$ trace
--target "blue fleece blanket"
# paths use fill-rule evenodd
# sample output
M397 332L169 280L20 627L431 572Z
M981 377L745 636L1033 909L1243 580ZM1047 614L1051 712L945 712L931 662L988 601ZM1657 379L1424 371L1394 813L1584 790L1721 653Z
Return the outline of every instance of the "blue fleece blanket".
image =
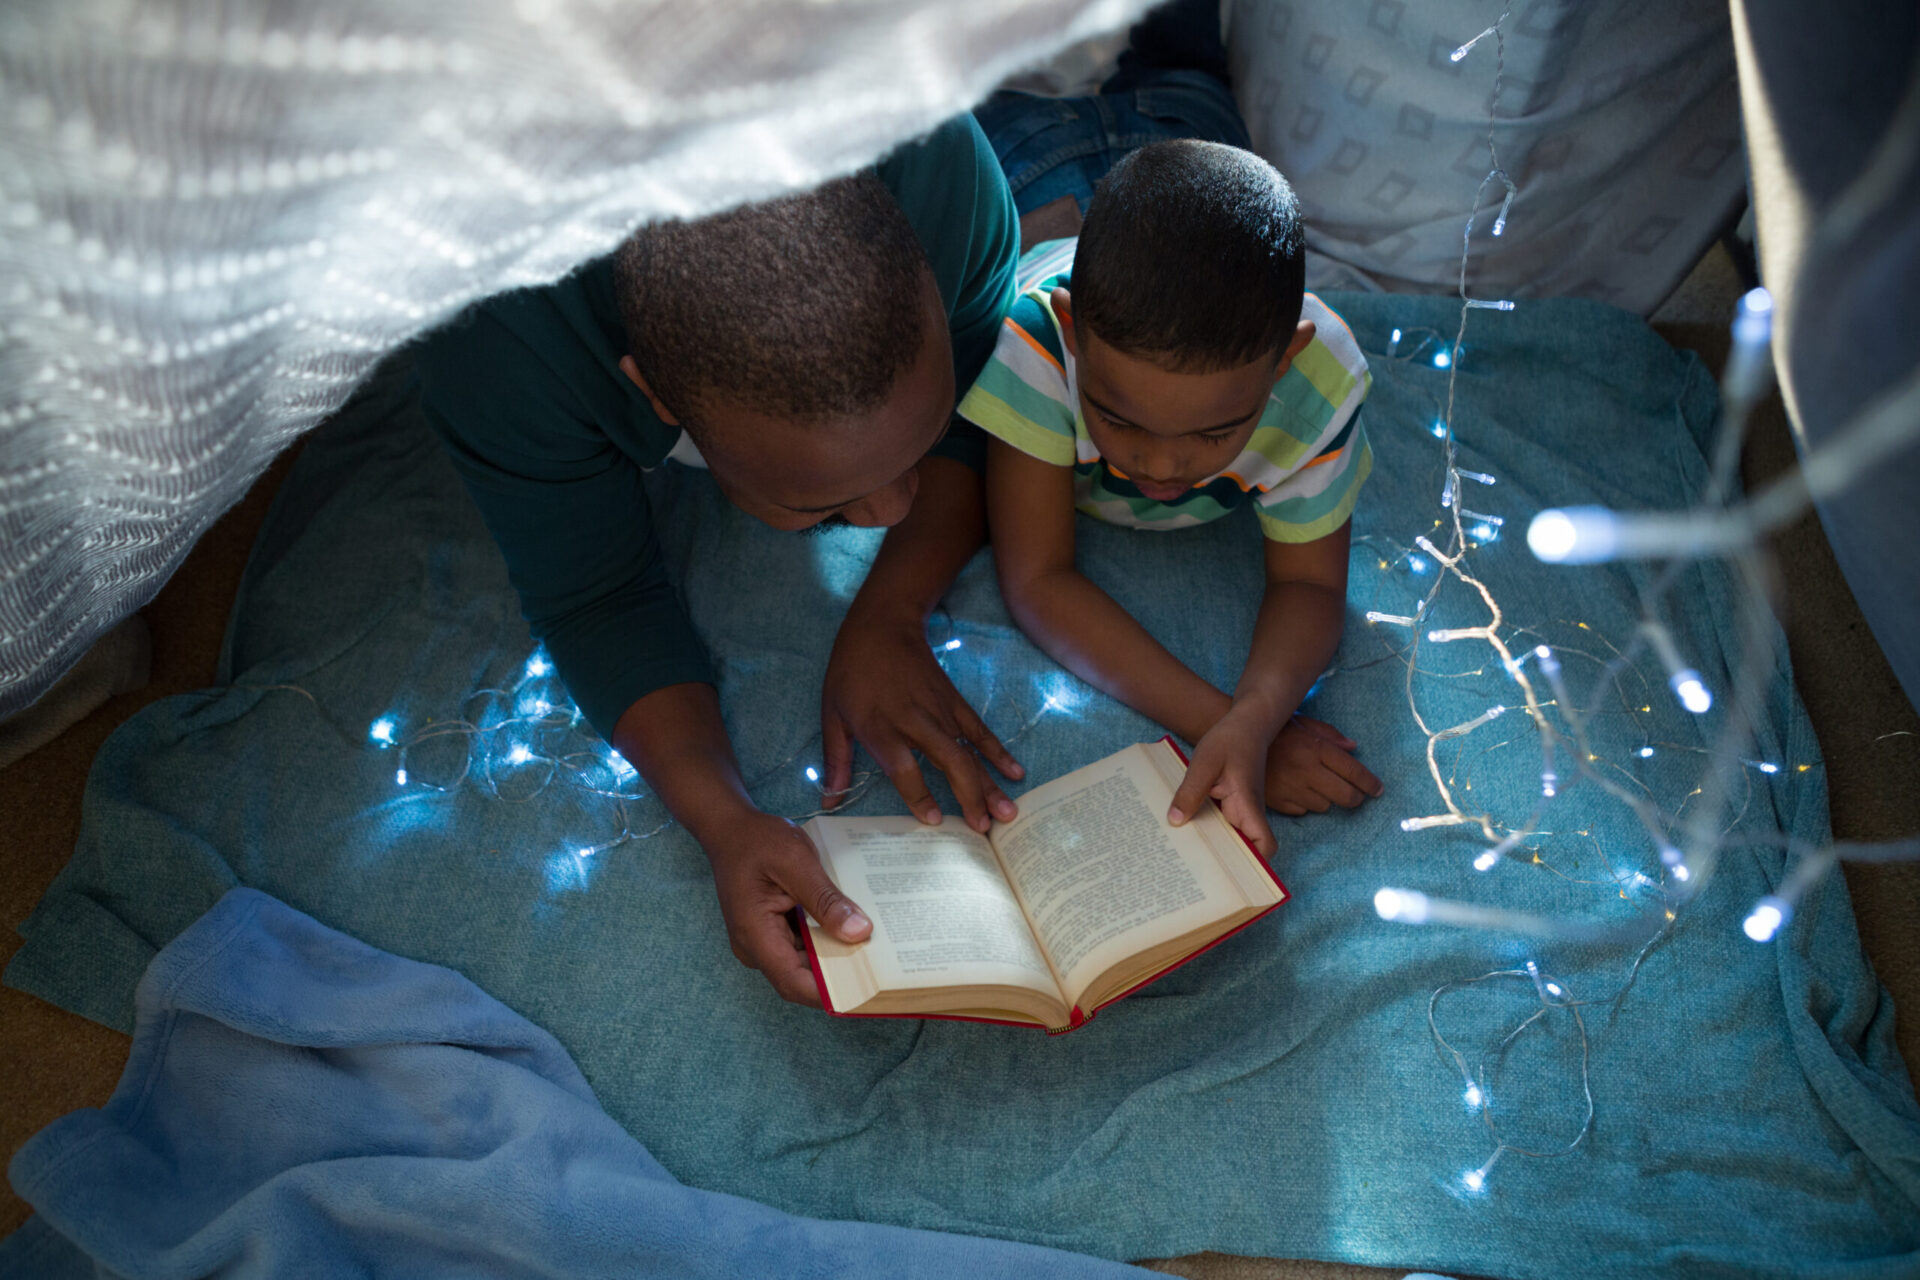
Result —
M1436 568L1412 543L1440 517L1440 446L1429 431L1446 389L1429 356L1457 313L1444 299L1333 297L1376 365L1366 418L1379 461L1359 508L1348 639L1308 710L1354 736L1389 792L1357 812L1279 821L1279 870L1297 897L1257 926L1063 1038L954 1022L840 1021L783 1004L728 952L703 856L675 826L582 859L623 827L609 799L523 776L511 762L438 792L483 744L452 732L413 749L407 785L368 728L389 719L402 740L461 716L492 724L523 679L530 647L497 555L399 383L373 389L309 444L260 539L232 622L219 689L154 705L117 732L95 764L79 852L30 921L8 982L106 1022L129 1026L135 982L155 952L236 884L255 886L376 947L452 967L559 1039L611 1114L683 1182L806 1214L993 1235L1126 1259L1211 1249L1513 1276L1703 1274L1892 1276L1920 1265L1920 1113L1891 1039L1892 1007L1863 961L1843 883L1829 878L1769 947L1743 937L1740 919L1783 873L1779 838L1824 839L1826 802L1817 748L1780 662L1742 789L1734 845L1617 1002L1584 1010L1594 1121L1586 1140L1557 1160L1507 1154L1472 1188L1495 1143L1428 1029L1430 998L1443 984L1536 961L1576 999L1604 998L1627 980L1632 952L1384 923L1372 903L1384 884L1599 922L1662 909L1668 872L1624 808L1589 784L1567 788L1520 856L1478 873L1471 828L1401 832L1400 820L1440 809L1408 693L1436 730L1515 700L1512 684L1478 642L1424 645L1410 674L1403 629L1361 621L1363 610L1408 614ZM1473 559L1520 645L1549 643L1583 692L1634 625L1645 567L1550 569L1532 561L1520 533L1541 506L1598 501L1630 507L1680 504L1699 490L1715 396L1701 369L1624 313L1575 301L1476 314L1461 365L1455 419L1471 510L1505 519ZM874 535L776 536L730 509L706 477L671 465L651 481L692 616L718 657L730 730L761 803L789 815L817 807L818 686L835 627L874 547ZM1158 731L1058 672L1009 625L984 554L966 570L931 627L957 682L1042 781ZM1157 536L1081 523L1082 564L1196 669L1229 687L1249 637L1260 581L1259 537L1251 518ZM1676 643L1723 699L1703 718L1679 710L1650 660L1605 691L1593 743L1608 775L1668 812L1687 806L1724 706L1735 614L1727 575L1700 564L1673 595ZM1564 1011L1530 1025L1492 1065L1492 1114L1513 1146L1553 1152L1578 1134L1585 1109L1579 1031ZM1540 795L1540 750L1521 716L1442 742L1436 765L1471 807L1518 820ZM1541 1004L1530 982L1496 979L1441 998L1438 1030L1476 1059ZM1479 596L1451 584L1424 625L1483 624ZM633 833L652 832L663 816L646 800L625 815ZM885 785L866 791L857 812L899 811ZM544 756L592 746L541 740Z
M905 1275L967 1279L1042 1275L1111 1280L1144 1274L1128 1266L1031 1246L883 1226L796 1218L744 1199L684 1187L600 1109L574 1062L553 1038L451 971L373 950L252 889L235 889L158 955L137 989L135 1042L122 1080L104 1109L78 1111L38 1134L12 1160L10 1178L39 1215L0 1247L0 1274L22 1277L117 1275L583 1277L652 1275L678 1277Z

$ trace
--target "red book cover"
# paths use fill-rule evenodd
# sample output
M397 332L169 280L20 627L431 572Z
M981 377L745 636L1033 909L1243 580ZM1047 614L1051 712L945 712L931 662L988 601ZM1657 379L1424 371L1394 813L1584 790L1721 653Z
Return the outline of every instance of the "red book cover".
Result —
M1077 1006L1072 1009L1068 1027L1059 1029L1047 1028L1049 1034L1064 1034L1085 1024L1101 1009L1141 989L1237 934L1268 915L1291 896L1285 885L1248 839L1236 827L1235 831L1257 863L1281 892L1281 899L1239 925L1175 961L1089 1011L1084 1011ZM949 1014L894 1013L863 1013L838 1010L833 1006L815 948L811 932L802 919L800 931L813 975L827 1013L837 1017L913 1018L948 1020L1030 1028L1037 1024L1022 1021ZM1190 759L1170 733L1161 738L1185 765Z

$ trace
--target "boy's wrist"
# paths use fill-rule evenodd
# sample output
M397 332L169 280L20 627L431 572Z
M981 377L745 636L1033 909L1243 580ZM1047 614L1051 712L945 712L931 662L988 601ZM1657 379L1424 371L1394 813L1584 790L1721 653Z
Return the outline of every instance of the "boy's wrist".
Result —
M1287 696L1287 690L1263 686L1247 687L1243 685L1232 697L1229 712L1237 717L1245 717L1266 730L1269 737L1276 735L1298 708L1299 698Z

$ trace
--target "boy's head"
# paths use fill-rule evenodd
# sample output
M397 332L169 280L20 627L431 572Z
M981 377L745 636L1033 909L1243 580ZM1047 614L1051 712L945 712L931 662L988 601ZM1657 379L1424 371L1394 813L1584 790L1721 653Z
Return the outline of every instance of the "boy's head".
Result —
M1313 337L1313 324L1300 319L1304 280L1303 237L1297 200L1284 178L1266 160L1237 148L1192 139L1151 143L1122 158L1103 178L1088 207L1075 256L1071 290L1057 290L1053 300L1075 360L1081 408L1096 448L1150 499L1167 502L1228 465L1251 437L1275 380Z
M740 508L778 529L800 529L835 516L861 525L890 525L904 517L914 495L914 466L943 433L954 405L953 372L944 304L915 232L886 187L869 172L815 189L691 222L662 222L641 228L618 250L613 274L630 352L620 365L667 423L683 426L699 447L722 491Z

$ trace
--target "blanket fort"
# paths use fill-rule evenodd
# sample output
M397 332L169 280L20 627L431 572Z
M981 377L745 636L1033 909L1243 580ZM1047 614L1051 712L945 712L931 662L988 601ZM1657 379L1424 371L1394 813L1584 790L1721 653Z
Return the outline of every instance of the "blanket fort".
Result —
M1436 988L1531 960L1576 998L1611 992L1633 958L1616 945L1508 942L1479 931L1398 927L1373 909L1380 886L1607 924L1661 902L1666 869L1631 817L1590 789L1569 789L1523 855L1475 873L1475 829L1399 830L1432 796L1427 741L1407 713L1409 680L1434 727L1460 725L1513 698L1511 678L1473 644L1430 645L1409 672L1402 628L1352 619L1338 666L1307 708L1356 737L1388 796L1358 811L1279 823L1287 907L1063 1038L957 1023L839 1020L785 1005L727 952L703 855L653 804L538 781L588 739L490 727L532 713L528 638L495 551L408 397L403 369L356 400L302 454L255 549L228 637L221 688L156 704L115 734L93 771L80 850L25 928L8 983L123 1028L145 963L235 883L256 887L375 947L451 967L559 1038L610 1113L681 1181L805 1214L990 1234L1127 1259L1216 1250L1516 1275L1676 1275L1708 1264L1760 1275L1900 1274L1914 1253L1920 1121L1838 878L1817 885L1771 948L1747 940L1740 920L1781 874L1783 838L1821 842L1826 826L1818 749L1782 671L1766 687L1757 767L1742 769L1744 808L1712 890L1683 911L1618 1004L1587 1010L1592 1134L1561 1160L1502 1159L1475 1192L1462 1181L1489 1152L1483 1119L1426 1023ZM1699 489L1712 384L1636 319L1595 304L1551 301L1488 317L1457 363L1458 465L1499 479L1472 507L1518 528L1547 505L1674 506ZM870 533L782 538L730 509L705 476L669 466L649 478L691 614L718 660L728 723L760 803L795 817L818 809L817 690L834 627L875 546ZM1439 567L1413 540L1431 531L1443 460L1432 430L1447 385L1429 336L1453 330L1448 299L1333 297L1377 371L1368 424L1380 461L1358 517L1351 612L1411 613ZM984 555L966 570L931 629L960 688L1042 781L1158 733L1043 660L1009 625ZM1210 680L1231 681L1259 597L1259 535L1249 520L1151 537L1083 524L1086 569ZM1509 617L1584 689L1638 618L1639 566L1547 570L1512 536L1482 546L1475 562ZM1684 807L1718 711L1696 718L1666 695L1664 671L1650 658L1624 672L1593 728L1596 751L1661 806ZM1570 1016L1552 1015L1512 1041L1485 1091L1510 1141L1546 1151L1573 1138L1583 1116L1581 1042ZM1510 713L1440 745L1439 765L1478 809L1528 812L1540 789L1539 749ZM1713 563L1687 567L1671 631L1706 680L1726 688L1730 583ZM1448 1040L1477 1054L1540 1004L1531 982L1503 980L1456 989L1434 1011ZM399 742L464 716L488 729L420 739L398 784L397 750L367 736L384 719ZM1478 600L1444 594L1429 627L1480 626ZM494 783L435 790L482 752ZM864 790L852 813L899 812L885 783ZM1233 1187L1195 1212L1194 1187Z

